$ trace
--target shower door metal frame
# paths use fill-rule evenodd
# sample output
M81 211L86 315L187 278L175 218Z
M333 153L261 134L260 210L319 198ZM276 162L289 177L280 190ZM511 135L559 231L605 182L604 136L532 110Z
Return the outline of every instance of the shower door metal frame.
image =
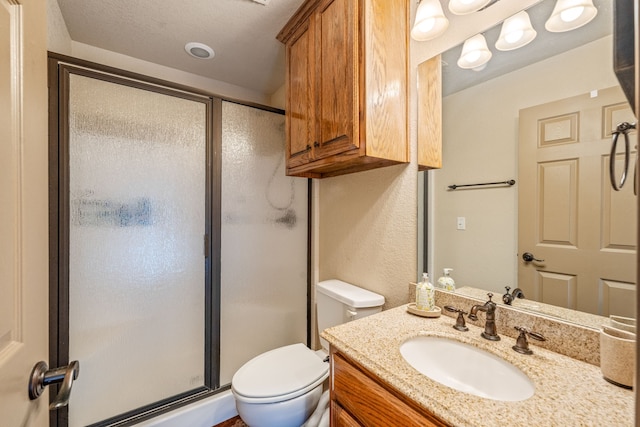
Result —
M221 99L190 88L105 66L49 52L49 213L50 291L49 336L49 366L61 366L69 363L69 153L68 109L69 89L69 74L75 74L204 103L206 107L206 174L204 259L205 275L205 349L204 386L148 405L92 425L92 427L129 425L230 388L219 385L220 336L220 275L221 131L212 127L221 122ZM68 408L50 412L50 427L66 427L68 423ZM55 386L50 392L50 398L55 397L57 390Z

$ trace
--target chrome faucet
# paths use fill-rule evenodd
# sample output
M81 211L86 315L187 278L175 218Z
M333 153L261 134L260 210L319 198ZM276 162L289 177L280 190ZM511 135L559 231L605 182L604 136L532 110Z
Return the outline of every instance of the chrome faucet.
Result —
M486 316L485 329L481 334L482 337L488 340L495 341L501 340L497 333L496 328L495 317L496 303L491 300L493 293L488 293L489 300L483 305L475 304L471 309L468 318L472 320L478 320L477 313L479 311L486 312Z
M517 298L521 298L521 299L525 298L523 291L519 288L514 289L510 294L510 289L512 289L508 286L505 286L506 292L503 296L502 298L504 303L508 305L511 305L512 301L513 301Z

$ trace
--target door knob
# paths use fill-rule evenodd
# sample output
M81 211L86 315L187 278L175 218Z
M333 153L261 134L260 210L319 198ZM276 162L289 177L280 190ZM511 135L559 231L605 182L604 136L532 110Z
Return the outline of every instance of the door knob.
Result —
M526 262L530 262L534 261L539 262L543 262L546 260L542 259L537 259L533 254L529 252L525 252L522 256L523 260Z
M43 392L45 387L51 384L62 383L58 394L48 408L52 410L68 405L73 382L79 376L79 361L72 361L69 365L49 370L47 365L44 361L40 361L34 367L31 373L28 390L30 400L36 400Z

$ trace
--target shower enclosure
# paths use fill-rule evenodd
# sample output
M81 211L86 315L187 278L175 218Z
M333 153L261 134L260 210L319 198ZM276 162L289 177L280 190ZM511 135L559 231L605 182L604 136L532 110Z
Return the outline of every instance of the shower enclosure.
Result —
M284 175L284 115L276 112L226 101L198 91L52 54L50 59L51 87L50 211L51 245L51 366L61 366L77 359L81 364L80 374L74 383L68 408L51 412L52 426L123 425L227 389L233 373L250 358L271 348L295 342L307 342L308 234L308 181L290 178Z

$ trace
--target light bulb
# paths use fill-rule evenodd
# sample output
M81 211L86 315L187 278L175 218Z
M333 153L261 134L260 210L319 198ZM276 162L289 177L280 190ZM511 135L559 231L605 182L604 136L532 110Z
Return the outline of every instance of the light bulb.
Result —
M524 46L531 42L537 36L537 32L532 27L529 16L526 11L522 11L503 21L500 35L495 45L498 50L505 51L513 50Z
M556 4L551 15L545 24L545 28L551 32L563 32L573 30L582 27L594 19L598 13L598 9L593 4L593 0L556 0Z
M481 56L481 52L477 50L470 52L463 57L463 60L469 63L473 63L479 60Z
M416 31L419 31L425 33L431 31L434 27L436 22L435 18L427 18L421 22L417 25L416 26Z
M465 69L472 69L480 67L484 64L489 61L492 55L491 51L487 48L486 40L482 34L477 34L464 42L460 57L457 62L459 67Z
M515 30L505 35L505 39L507 43L512 44L517 42L523 38L524 32L523 30Z
M411 36L414 40L421 41L430 40L440 35L447 29L449 22L442 10L442 7L439 0L421 0L417 8L414 26L411 31Z
M472 13L477 11L485 7L492 0L449 0L449 10L454 14L459 15L463 15Z
M576 6L578 7L573 7L569 9L565 10L560 13L560 17L563 22L570 22L574 21L580 17L584 11L584 6Z

